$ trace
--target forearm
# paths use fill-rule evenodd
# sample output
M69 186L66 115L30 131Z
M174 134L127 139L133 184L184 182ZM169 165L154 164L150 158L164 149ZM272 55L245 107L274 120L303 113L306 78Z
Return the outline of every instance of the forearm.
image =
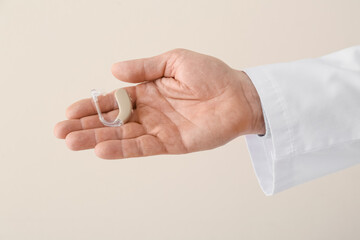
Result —
M266 119L270 125L265 137L250 135L246 137L256 171L264 192L269 195L287 188L353 165L359 163L360 157L360 110L359 106L360 98L360 46L344 50L315 59L308 59L287 63L267 65L245 70L258 92Z

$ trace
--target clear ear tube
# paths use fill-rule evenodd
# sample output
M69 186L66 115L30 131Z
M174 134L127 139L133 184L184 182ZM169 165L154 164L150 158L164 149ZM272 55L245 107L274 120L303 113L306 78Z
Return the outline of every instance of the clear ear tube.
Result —
M102 95L98 91L94 89L91 91L91 95L97 112L99 117L99 119L103 124L104 125L110 127L117 127L122 125L127 122L131 115L132 111L132 105L131 100L125 89L120 88L115 91L114 94L119 110L119 113L114 121L107 121L104 117L100 108L99 103L98 96Z

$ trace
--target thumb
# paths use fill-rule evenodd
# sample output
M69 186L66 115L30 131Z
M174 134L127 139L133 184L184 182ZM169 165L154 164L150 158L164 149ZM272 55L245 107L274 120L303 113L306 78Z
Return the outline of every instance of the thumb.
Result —
M176 49L162 54L154 57L138 59L119 62L113 64L111 70L113 75L117 78L122 81L133 83L138 83L146 81L150 81L158 79L164 77L174 77L174 68L173 66L176 59L183 50Z

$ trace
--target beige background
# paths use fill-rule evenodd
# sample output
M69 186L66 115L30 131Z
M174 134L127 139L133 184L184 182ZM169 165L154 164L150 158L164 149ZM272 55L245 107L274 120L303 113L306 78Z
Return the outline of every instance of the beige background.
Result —
M242 239L253 240L360 239L360 165L293 188L271 197L265 197L257 182L243 138L239 138L218 149L179 156L160 156L114 161L106 161L96 158L92 151L72 152L66 148L64 142L53 137L52 130L55 123L65 118L64 111L67 105L80 98L88 97L90 89L99 88L106 91L125 86L111 75L110 66L114 61L151 56L178 47L186 48L216 56L238 69L264 64L317 56L360 43L360 0L304 0L300 1L260 0L191 0L174 1L164 0L108 0L104 1L74 0L0 0L0 111L0 240L53 239L159 240L164 239Z

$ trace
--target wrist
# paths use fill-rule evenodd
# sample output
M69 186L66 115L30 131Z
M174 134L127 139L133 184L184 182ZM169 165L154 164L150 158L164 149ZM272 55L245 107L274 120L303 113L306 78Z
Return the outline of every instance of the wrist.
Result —
M238 71L238 75L239 74L242 87L244 96L246 99L249 106L250 111L251 109L250 123L248 131L251 135L252 134L264 135L266 131L264 118L260 98L256 89L254 85L248 75L243 71Z

